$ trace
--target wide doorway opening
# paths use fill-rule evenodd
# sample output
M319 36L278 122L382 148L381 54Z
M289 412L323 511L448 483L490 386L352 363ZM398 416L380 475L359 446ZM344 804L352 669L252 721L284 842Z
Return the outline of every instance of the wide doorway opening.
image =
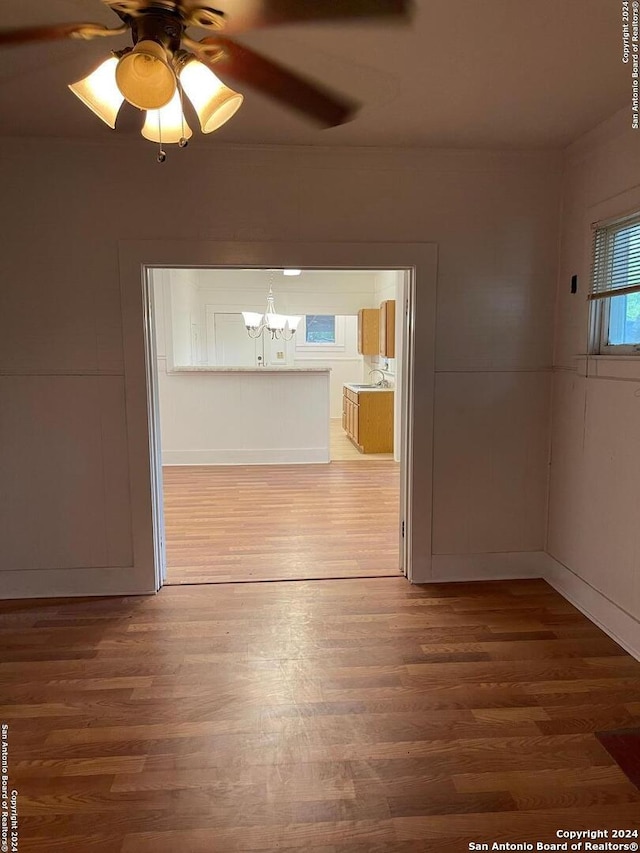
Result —
M155 414L156 488L160 505L162 575L166 585L395 576L406 570L404 541L410 360L408 310L411 282L410 270L183 268L148 268L150 404Z

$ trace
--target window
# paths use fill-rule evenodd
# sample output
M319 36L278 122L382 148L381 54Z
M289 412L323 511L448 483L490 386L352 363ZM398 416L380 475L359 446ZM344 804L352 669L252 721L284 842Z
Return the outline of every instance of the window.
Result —
M634 345L640 343L640 292L612 297L609 304L608 345L618 346L623 345Z
M306 315L305 320L305 342L308 344L327 344L334 345L336 341L335 315Z
M346 355L346 340L345 333L347 321L353 319L348 317L339 315L328 315L308 314L302 318L294 339L296 358L326 359Z
M603 226L596 226L594 237L594 262L591 295L598 341L594 349L603 354L640 354L640 215Z

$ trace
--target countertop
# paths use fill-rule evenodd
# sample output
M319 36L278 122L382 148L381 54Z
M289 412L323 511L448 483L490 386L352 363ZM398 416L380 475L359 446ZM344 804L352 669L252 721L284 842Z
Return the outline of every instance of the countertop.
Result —
M195 372L206 373L330 373L331 368L307 368L285 367L233 367L198 365L193 366L176 366L169 372L174 373L191 373Z
M395 388L373 385L369 385L345 383L343 386L356 393L381 392L393 392Z

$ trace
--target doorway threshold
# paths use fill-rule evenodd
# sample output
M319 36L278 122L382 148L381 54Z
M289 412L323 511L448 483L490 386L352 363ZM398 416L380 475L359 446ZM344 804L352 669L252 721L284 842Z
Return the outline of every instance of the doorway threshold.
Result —
M311 581L334 581L345 580L391 578L403 578L404 576L399 569L394 572L390 571L384 574L370 574L343 576L314 576L295 578L264 578L229 580L218 580L196 581L174 582L169 581L165 582L164 587L198 586L219 585L254 584L273 583L301 583Z

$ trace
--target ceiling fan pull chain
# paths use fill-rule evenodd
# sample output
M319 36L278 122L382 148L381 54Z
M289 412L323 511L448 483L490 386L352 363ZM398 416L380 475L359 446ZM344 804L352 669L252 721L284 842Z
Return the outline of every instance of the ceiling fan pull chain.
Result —
M163 149L162 144L162 130L160 112L158 109L158 132L159 148L157 158L157 163L164 163L166 160L166 153Z
M180 102L181 114L181 127L182 135L178 143L180 148L186 148L188 144L188 139L186 138L185 129L184 102L183 89L178 79L177 89L178 88Z

